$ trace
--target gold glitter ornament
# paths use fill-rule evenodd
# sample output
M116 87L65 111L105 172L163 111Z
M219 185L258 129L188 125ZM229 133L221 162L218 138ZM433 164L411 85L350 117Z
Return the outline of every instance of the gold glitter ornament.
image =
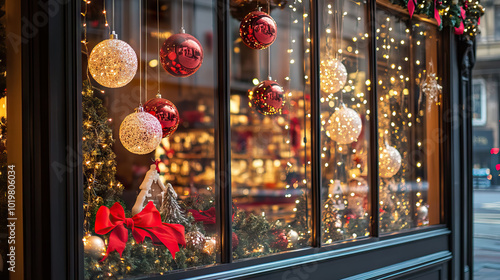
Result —
M209 255L215 254L214 253L216 249L216 240L213 238L207 237L202 252Z
M118 88L127 85L134 77L137 71L138 64L137 55L131 46L122 40L117 39L117 35L113 32L110 37L111 38L98 43L93 49L88 60L88 68L93 78L101 85L110 88Z
M357 141L362 129L362 121L358 113L354 110L346 107L345 104L341 103L339 110L335 111L330 118L328 122L327 131L327 135L333 140L339 144L349 144L353 142Z
M347 72L345 67L342 62L335 58L331 59L322 60L320 64L320 69L321 89L324 94L329 95L337 92L343 88L346 82L347 78Z
M386 144L384 148L380 147L379 162L379 173L380 177L385 178L390 178L394 176L399 170L401 166L402 159L400 154L398 150L390 145Z
M127 116L120 125L119 134L120 141L125 148L132 153L141 155L151 153L157 148L161 141L163 132L161 124L155 116L143 111L142 107L139 107L137 111Z
M84 250L85 254L95 259L102 259L104 255L105 249L105 244L101 237L95 236L88 236L83 239L84 245Z

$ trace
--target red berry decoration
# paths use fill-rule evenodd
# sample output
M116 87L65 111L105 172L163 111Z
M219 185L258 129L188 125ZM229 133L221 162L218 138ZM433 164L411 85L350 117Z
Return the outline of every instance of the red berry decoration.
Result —
M182 29L180 33L170 36L164 43L160 51L160 58L163 68L170 74L176 77L187 77L195 73L200 67L203 61L203 48L199 41L191 35L184 33Z
M277 25L273 18L269 14L259 11L254 11L247 14L240 24L240 36L245 44L249 47L253 49L264 49L268 47L275 41L277 34Z
M145 103L143 107L145 112L149 113L156 117L159 121L162 127L163 133L163 138L167 137L173 134L176 130L178 126L179 122L179 114L177 109L174 104L170 101L166 99L161 98L161 95L157 94L156 98L151 99Z
M239 239L236 233L234 232L232 232L232 249L233 251L238 247L239 243Z
M250 107L254 107L258 112L264 115L272 115L277 113L281 114L282 109L284 105L284 96L282 87L276 82L271 80L265 80L260 83L249 92Z
M283 250L287 249L288 245L288 242L287 237L284 231L281 231L277 230L271 233L277 238L275 240L271 242L270 246L275 249L279 250Z

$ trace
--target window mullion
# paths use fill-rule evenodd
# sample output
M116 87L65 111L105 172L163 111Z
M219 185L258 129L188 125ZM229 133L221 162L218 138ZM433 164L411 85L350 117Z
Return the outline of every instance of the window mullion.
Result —
M379 215L379 175L379 166L378 162L379 158L378 154L379 150L378 135L378 119L377 96L376 81L377 83L377 61L376 48L377 44L376 39L376 0L370 0L367 6L368 22L369 28L371 35L369 36L370 76L371 84L369 105L370 113L370 127L369 159L370 167L368 172L369 176L370 196L371 226L370 233L372 237L379 237L380 233L380 229L379 224L380 220Z
M320 111L320 52L319 17L318 1L310 1L311 21L311 79L311 141L312 139L311 148L311 182L312 187L311 191L312 201L312 247L321 247L321 191L322 187L321 182L321 134Z
M217 245L219 254L217 254L217 262L226 263L232 262L232 224L231 171L231 161L230 112L229 108L230 98L230 67L229 58L230 54L229 41L229 20L228 16L229 6L229 0L214 0L214 4L216 16L217 38L217 64L215 64L217 75L217 90L215 93L215 131L216 181L216 188L215 190L217 203L216 212L217 217L216 222L218 236L220 241Z

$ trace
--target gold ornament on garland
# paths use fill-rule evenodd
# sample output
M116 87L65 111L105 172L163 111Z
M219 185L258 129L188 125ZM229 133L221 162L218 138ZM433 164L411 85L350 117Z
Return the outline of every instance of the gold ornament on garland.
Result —
M138 64L137 55L130 45L123 41L118 39L116 33L112 32L110 38L101 42L94 47L88 59L88 68L93 78L101 85L110 88L118 88L127 85L134 77L137 71Z
M205 243L203 247L203 252L209 255L215 254L214 253L216 249L216 240L213 238L208 237L208 238L205 239Z
M328 122L327 133L328 136L339 144L349 144L356 141L361 133L362 125L362 121L358 113L354 110L346 107L345 104L341 103L340 109L333 113Z
M387 144L386 143L384 148L380 147L379 162L379 173L380 177L385 178L390 178L394 176L399 170L401 166L402 159L399 151L395 148Z
M336 58L330 59L322 60L320 64L321 84L321 88L323 92L327 95L329 95L337 92L343 88L346 82L347 78L347 71L345 67L341 61Z
M95 259L102 259L103 256L105 252L106 247L104 242L101 237L95 236L88 236L90 237L86 237L83 239L84 245L84 253L89 256Z
M120 125L119 134L120 141L125 148L132 153L143 155L153 152L157 148L161 141L163 133L161 125L157 118L150 114L143 111L142 107L138 107L138 111L127 116Z

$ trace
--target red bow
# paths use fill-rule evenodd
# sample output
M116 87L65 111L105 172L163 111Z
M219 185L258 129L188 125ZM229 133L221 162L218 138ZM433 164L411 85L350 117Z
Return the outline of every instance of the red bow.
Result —
M466 11L462 8L464 7L460 7L461 13L461 18L462 20L459 27L457 28L455 28L455 32L453 32L457 35L461 35L463 34L465 29L464 22L466 18Z
M156 171L159 173L160 173L159 164L161 161L162 160L156 159L154 163L155 163L156 167Z
M205 211L190 209L188 210L193 216L196 222L203 222L205 225L210 224L215 224L216 222L216 214L215 207L211 207L211 208Z
M409 0L407 4L408 11L410 16L411 19L413 15L415 10L415 0Z
M95 228L96 233L102 235L111 232L109 238L107 251L102 261L106 259L110 252L117 251L121 257L126 245L128 238L128 229L132 230L132 234L137 243L143 243L146 236L152 240L154 245L165 245L175 260L175 253L180 250L178 244L180 244L185 247L186 243L184 233L184 227L179 224L174 224L162 223L160 214L151 200L142 211L131 218L125 218L125 213L123 207L117 202L110 208L103 206L100 207L96 215Z

